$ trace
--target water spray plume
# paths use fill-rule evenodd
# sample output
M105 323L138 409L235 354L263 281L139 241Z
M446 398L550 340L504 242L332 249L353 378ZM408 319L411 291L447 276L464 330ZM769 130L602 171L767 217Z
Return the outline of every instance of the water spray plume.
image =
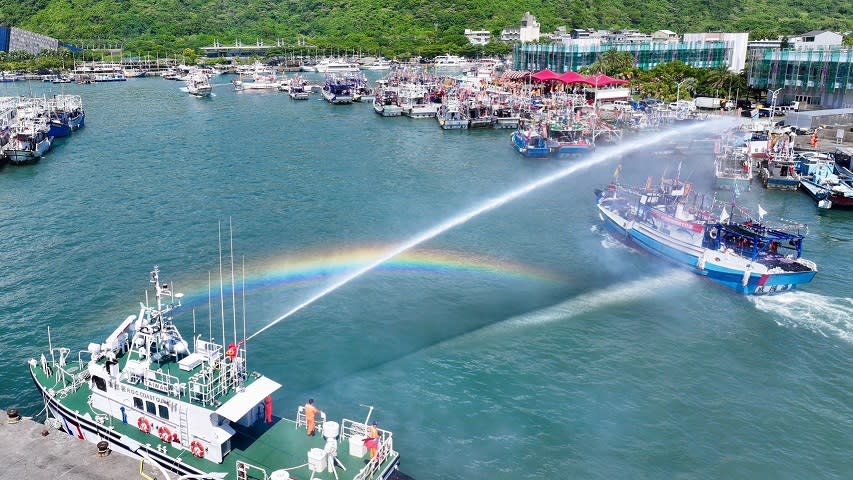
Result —
M542 178L531 182L495 198L488 200L469 210L447 220L434 227L419 234L389 250L365 265L345 275L274 320L247 338L249 340L259 335L268 329L320 299L391 259L453 228L465 223L475 217L499 207L530 192L566 177L578 171L586 169L620 154L653 145L661 140L699 130L708 130L710 121L659 133L654 137L638 141L620 148L609 149L593 154L589 158L573 163L565 168Z

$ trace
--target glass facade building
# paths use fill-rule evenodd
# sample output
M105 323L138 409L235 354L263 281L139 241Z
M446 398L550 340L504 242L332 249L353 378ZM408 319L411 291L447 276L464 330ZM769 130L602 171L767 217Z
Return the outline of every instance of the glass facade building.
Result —
M635 66L641 69L649 69L659 64L678 60L694 67L703 68L715 68L728 66L728 60L732 54L732 48L722 41L704 41L702 42L658 42L624 43L588 42L515 44L513 50L513 68L517 70L539 71L546 68L558 73L569 71L576 71L595 62L602 53L611 50L631 53L634 57Z
M823 48L804 50L753 50L749 64L748 81L754 88L773 90L782 89L777 98L786 103L793 101L830 108L844 108L853 107L853 48Z

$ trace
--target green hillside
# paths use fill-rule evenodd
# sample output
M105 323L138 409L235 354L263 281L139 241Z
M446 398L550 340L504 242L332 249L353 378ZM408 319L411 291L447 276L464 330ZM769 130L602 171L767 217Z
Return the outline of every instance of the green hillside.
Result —
M556 27L631 28L649 32L665 28L681 33L714 30L751 32L756 37L794 34L819 29L847 32L853 30L853 4L848 0L827 0L820 2L796 2L792 0L608 0L511 0L500 2L492 0L338 0L0 0L0 22L52 36L71 43L106 41L123 43L128 50L160 50L163 45L173 50L208 45L216 38L223 43L232 43L236 38L247 44L259 39L269 42L280 38L294 45L299 39L321 47L379 49L386 54L431 54L462 49L466 42L462 34L465 28L488 29L496 36L504 27L517 25L523 13L528 10L537 17L543 33L553 31Z

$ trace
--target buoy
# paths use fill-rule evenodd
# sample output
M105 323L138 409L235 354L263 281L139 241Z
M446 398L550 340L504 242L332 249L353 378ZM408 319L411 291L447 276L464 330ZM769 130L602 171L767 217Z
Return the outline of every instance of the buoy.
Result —
M139 429L144 433L149 433L151 430L151 424L149 420L147 418L143 417L139 417L137 424Z
M200 458L204 457L205 450L203 446L200 441L196 439L192 441L190 446L191 448L191 452L195 457Z
M160 426L158 429L158 436L162 442L170 442L174 441L175 435L171 432L169 428L165 426Z

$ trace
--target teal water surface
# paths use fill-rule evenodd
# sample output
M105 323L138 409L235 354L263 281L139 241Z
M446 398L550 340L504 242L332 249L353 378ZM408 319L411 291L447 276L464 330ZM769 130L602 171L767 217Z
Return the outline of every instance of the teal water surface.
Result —
M695 478L840 479L853 477L853 329L850 275L852 212L820 211L803 192L766 192L757 184L736 201L754 210L759 202L769 215L809 224L805 255L819 264L818 276L796 293L753 299L738 296L618 244L601 231L592 193L622 163L624 181L638 183L678 168L702 191L712 192L711 147L696 147L684 158L656 155L653 148L630 152L628 142L609 158L454 227L317 300L249 341L249 365L283 384L273 401L276 414L292 417L309 396L332 418L362 418L371 404L382 427L393 431L404 471L418 479L617 478ZM49 326L53 343L84 351L89 342L102 340L144 300L149 270L157 264L174 289L186 293L178 322L184 333L221 338L223 316L227 338L244 333L242 292L208 310L208 278L219 292L219 233L222 226L226 281L230 284L229 221L233 226L235 278L245 285L246 334L251 335L333 283L341 274L363 266L395 246L476 205L569 166L573 160L529 161L512 151L507 131L440 131L435 121L378 117L367 103L332 107L318 96L300 103L279 92L235 92L222 76L211 99L192 98L176 83L155 78L97 85L3 84L0 95L73 93L83 95L87 127L58 143L38 165L0 169L0 406L37 414L43 407L27 375L25 361L47 350Z

